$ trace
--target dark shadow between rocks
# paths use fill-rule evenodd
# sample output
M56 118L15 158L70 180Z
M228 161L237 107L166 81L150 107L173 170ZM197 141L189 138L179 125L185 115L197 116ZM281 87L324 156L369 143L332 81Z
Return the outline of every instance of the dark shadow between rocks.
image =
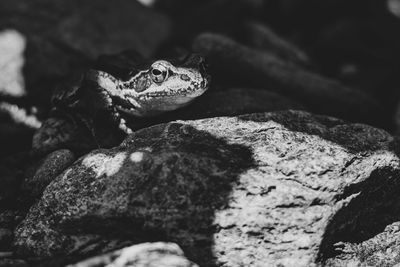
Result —
M63 182L54 183L48 187L43 197L49 203L44 216L53 222L50 227L64 234L71 235L99 235L99 240L81 246L72 258L68 257L69 262L131 244L153 241L163 241L174 242L181 246L188 258L202 266L217 266L212 250L214 233L218 230L214 224L215 212L227 206L232 189L239 180L240 175L255 165L251 149L243 145L230 143L205 131L198 130L192 126L178 123L158 125L137 132L126 140L120 147L108 151L107 154L126 153L126 157L116 172L109 176L97 177L93 169L75 174L73 169L68 182L68 194L61 200L55 197ZM82 204L86 198L86 208L70 216L54 215L56 209L62 210L67 207L79 207L78 203ZM78 163L83 165L84 158ZM123 199L123 205L117 202Z
M398 192L400 191L400 171L387 168L384 168L373 171L368 179L358 184L348 187L338 200L344 199L352 195L357 195L350 203L342 208L334 215L326 229L320 248L318 256L319 261L324 261L339 254L344 247L341 247L340 242L353 243L360 243L369 239L384 231L385 227L395 222L400 221L400 197Z

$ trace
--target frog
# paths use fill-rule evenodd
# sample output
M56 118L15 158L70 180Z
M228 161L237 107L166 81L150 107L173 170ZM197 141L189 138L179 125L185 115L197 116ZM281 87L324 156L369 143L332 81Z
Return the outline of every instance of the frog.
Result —
M81 72L68 82L58 87L53 94L51 101L52 107L48 118L43 123L39 130L34 134L32 144L33 150L42 154L61 149L66 148L81 154L95 148L107 148L117 145L128 135L141 128L143 123L163 114L183 107L189 104L208 90L211 78L207 71L207 65L203 56L196 54L188 54L184 57L173 59L146 60L134 53L126 51L120 54L102 56L95 62L91 68Z

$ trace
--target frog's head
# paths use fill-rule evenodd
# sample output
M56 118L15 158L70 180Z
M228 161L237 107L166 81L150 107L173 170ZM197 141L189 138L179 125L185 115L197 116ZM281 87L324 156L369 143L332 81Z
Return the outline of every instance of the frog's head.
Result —
M164 60L160 60L153 62L149 68L139 72L127 81L118 83L119 98L116 102L117 108L122 111L128 113L138 116L152 116L167 111L174 110L186 105L196 98L204 93L208 88L210 77L207 73L204 59L198 55L191 55L181 62L174 63Z

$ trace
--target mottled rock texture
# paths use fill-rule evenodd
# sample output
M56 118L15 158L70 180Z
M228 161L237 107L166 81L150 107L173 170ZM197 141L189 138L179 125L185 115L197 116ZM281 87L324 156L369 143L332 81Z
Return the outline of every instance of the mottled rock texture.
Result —
M400 264L400 224L398 221L387 226L384 231L369 239L360 243L342 242L336 245L337 249L342 253L337 256L328 260L326 266L332 267L347 266L399 266Z
M186 259L182 250L176 244L159 242L157 243L145 243L136 245L102 255L85 260L76 264L69 265L66 267L100 267L104 266L123 267L128 267L132 266L139 267L199 267L195 264Z
M48 184L59 174L68 167L74 162L75 158L74 154L70 151L66 149L63 149L52 152L34 166L33 167L33 173L30 175L26 175L22 185L23 190L31 196L34 197L39 197Z
M19 256L48 257L84 257L141 242L162 241L176 242L189 258L201 266L312 266L338 254L335 244L340 242L359 243L376 235L389 224L399 220L399 160L393 138L387 132L361 124L351 124L340 120L298 111L253 114L229 118L223 117L192 121L180 121L155 126L141 130L128 137L119 147L94 151L80 159L55 179L46 189L41 200L34 206L15 232L15 247Z

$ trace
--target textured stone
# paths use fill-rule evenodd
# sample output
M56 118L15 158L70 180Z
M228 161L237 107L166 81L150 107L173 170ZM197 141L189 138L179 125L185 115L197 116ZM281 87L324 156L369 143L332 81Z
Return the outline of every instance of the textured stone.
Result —
M326 264L328 266L394 266L398 266L400 263L400 255L399 251L400 243L400 222L395 222L395 223L388 225L383 232L369 239L358 244L347 242L342 242L336 245L336 249L342 253L338 256L328 260Z
M182 250L175 244L158 242L160 243L148 243L140 244L129 247L89 259L75 264L69 265L66 267L99 267L103 266L124 267L134 266L137 267L194 267L198 266L185 258Z
M381 126L388 123L387 115L378 102L366 93L346 86L335 80L325 77L301 67L289 60L282 59L274 52L261 51L241 44L228 37L216 34L205 33L198 36L193 43L193 50L206 56L210 60L211 71L217 82L239 85L244 83L248 86L264 88L288 97L304 105L313 112L329 115L349 120L366 122Z
M30 177L26 177L22 185L24 190L30 194L28 195L35 197L39 197L47 185L59 174L69 166L72 164L75 159L74 154L70 151L66 149L61 149L51 153L45 157L37 168L34 174Z
M140 242L168 240L181 246L188 258L202 266L313 266L336 255L335 244L342 242L362 242L381 232L386 225L399 220L399 160L393 137L384 131L361 124L352 124L328 117L312 115L304 112L284 112L251 114L232 118L223 117L193 121L179 121L143 129L130 136L118 148L96 150L80 159L55 179L46 189L41 200L34 206L15 232L15 246L19 256L54 257L96 254Z

